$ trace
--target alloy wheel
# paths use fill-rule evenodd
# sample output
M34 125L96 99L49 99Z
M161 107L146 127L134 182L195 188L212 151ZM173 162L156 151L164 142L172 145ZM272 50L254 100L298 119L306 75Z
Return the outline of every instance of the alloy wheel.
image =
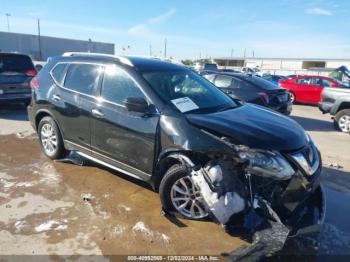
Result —
M340 117L338 121L338 125L341 131L347 133L349 133L350 131L350 116L348 115L344 115Z
M41 134L41 142L43 147L45 151L48 155L53 155L55 152L57 148L57 143L58 143L57 139L57 135L52 125L48 123L46 123L42 126L40 136Z
M171 200L173 205L180 214L188 218L196 219L200 219L209 215L205 207L204 201L199 189L194 184L190 176L186 176L179 179L174 183L171 189Z
M291 93L289 93L290 98L290 102L294 103L295 101L295 97L294 93L289 92Z

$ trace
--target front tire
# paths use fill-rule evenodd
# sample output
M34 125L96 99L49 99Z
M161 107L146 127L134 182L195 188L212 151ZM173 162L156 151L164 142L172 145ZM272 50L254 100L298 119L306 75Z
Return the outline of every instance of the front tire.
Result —
M339 111L335 116L334 120L334 124L335 128L345 133L350 133L350 109L346 109Z
M47 116L43 118L42 118L39 124L38 129L38 133L41 145L43 151L46 156L53 160L62 158L65 154L66 152L64 148L64 145L62 137L56 122L52 119L52 117Z
M165 210L169 212L174 213L182 217L190 219L198 220L206 218L208 215L203 199L198 188L194 186L188 170L183 164L178 164L173 166L167 171L162 180L160 185L159 192L162 205Z

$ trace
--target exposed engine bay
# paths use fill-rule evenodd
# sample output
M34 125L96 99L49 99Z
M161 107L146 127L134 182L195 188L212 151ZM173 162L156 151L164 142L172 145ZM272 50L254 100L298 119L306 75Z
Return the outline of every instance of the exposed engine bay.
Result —
M259 254L275 252L282 248L287 237L291 237L303 232L317 231L319 226L323 222L325 210L323 194L319 182L321 165L319 154L310 141L309 158L313 161L306 163L301 158L300 153L292 153L290 158L281 154L272 152L252 152L244 147L237 147L238 158L228 156L210 160L204 165L191 167L191 178L196 187L200 190L203 202L213 219L224 226L227 231L239 229L246 237L252 241L253 245L234 251L230 256L236 260L256 251L258 245ZM274 154L272 158L265 158L265 154Z

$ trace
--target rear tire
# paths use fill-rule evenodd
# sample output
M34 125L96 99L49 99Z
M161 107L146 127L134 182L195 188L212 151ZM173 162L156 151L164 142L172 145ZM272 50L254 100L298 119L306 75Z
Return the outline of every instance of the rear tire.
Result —
M42 149L45 155L51 159L59 159L63 157L66 153L64 146L63 140L57 124L53 119L53 118L49 116L45 116L47 117L42 118L39 124L38 129L38 134Z
M345 133L350 133L350 109L343 109L336 114L334 120L334 126L336 129L341 131Z
M194 187L188 170L185 165L177 164L168 169L168 170L165 174L160 184L159 190L160 198L162 204L164 209L169 212L174 213L178 216L189 219L200 220L208 217L208 213L205 208L199 189Z

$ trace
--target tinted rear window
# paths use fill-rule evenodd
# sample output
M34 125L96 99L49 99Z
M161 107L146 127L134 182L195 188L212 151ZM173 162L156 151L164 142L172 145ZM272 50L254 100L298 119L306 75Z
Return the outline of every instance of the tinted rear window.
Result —
M7 72L15 72L24 73L28 70L33 70L34 66L30 57L24 55L4 54L0 54L0 73Z
M244 77L244 80L257 86L263 89L268 90L272 90L280 88L278 87L271 82L267 80L260 77L252 76L248 76Z
M101 66L89 64L70 64L68 70L65 80L65 87L85 94L92 95L95 91L98 85L98 82L101 70Z
M52 77L56 80L57 83L62 84L63 79L65 71L67 64L59 64L53 69L52 73Z

